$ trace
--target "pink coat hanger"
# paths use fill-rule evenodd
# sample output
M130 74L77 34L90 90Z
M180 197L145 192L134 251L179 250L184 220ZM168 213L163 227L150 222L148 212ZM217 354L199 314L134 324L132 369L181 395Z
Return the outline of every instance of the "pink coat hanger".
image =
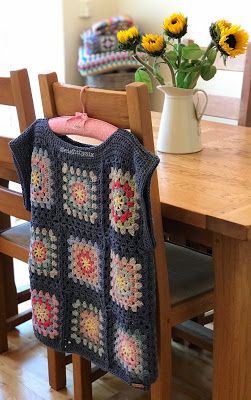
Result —
M49 119L48 123L51 130L56 133L62 135L76 135L89 137L97 139L104 141L115 132L118 128L110 123L97 119L89 117L85 111L86 97L86 90L89 86L84 86L81 90L80 95L80 99L83 109L82 113L76 111L75 116L65 116L57 117Z

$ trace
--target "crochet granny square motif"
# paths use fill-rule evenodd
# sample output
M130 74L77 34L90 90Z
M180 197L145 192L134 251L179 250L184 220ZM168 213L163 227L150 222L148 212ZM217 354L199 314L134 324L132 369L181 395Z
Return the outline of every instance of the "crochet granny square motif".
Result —
M39 206L43 208L51 209L52 204L54 203L53 192L53 184L51 168L51 162L48 156L48 151L41 148L37 149L38 148L34 147L31 158L31 177L30 194L31 202L35 207Z
M111 251L111 268L110 272L111 280L111 285L110 294L113 301L126 310L130 310L136 313L143 304L141 300L142 294L141 290L142 286L141 280L142 276L140 272L142 268L140 264L136 263L135 257L128 259L125 257L120 258L119 255Z
M124 235L124 234L128 233L133 236L139 228L137 221L139 218L138 209L139 211L139 196L137 192L136 181L135 176L131 176L128 170L125 174L121 169L112 168L109 176L110 180L110 185L109 183L110 192L109 196L110 200L110 206L109 204L110 212L109 217L111 224L115 231L120 233Z
M55 295L50 295L47 291L45 294L42 290L38 291L34 288L31 292L32 315L32 319L34 330L40 334L51 339L53 339L59 335L58 327L59 327L58 323L59 303Z
M101 357L105 352L104 348L103 335L103 322L104 322L101 311L97 307L90 304L89 305L84 301L77 300L72 304L73 310L72 309L71 332L71 338L78 344L82 344Z
M97 211L97 188L96 184L97 178L93 171L82 170L79 168L75 168L64 163L62 168L63 178L63 196L64 202L63 207L67 214L85 221L94 224L98 216Z
M144 351L148 350L144 343L144 338L139 330L132 331L128 330L116 323L115 325L114 336L115 341L114 344L114 357L117 363L124 369L125 373L129 373L137 379L143 379L143 374L147 373L146 369L144 372Z
M51 229L39 228L40 227L34 228L32 225L31 230L30 248L29 259L29 267L31 272L46 276L53 278L58 274L57 265L57 239L52 230Z
M73 279L74 283L79 283L97 291L99 291L101 287L100 283L101 277L101 272L99 251L97 243L92 244L91 241L87 241L84 239L74 238L72 235L68 240L68 255L69 262L68 266L69 270L68 277Z

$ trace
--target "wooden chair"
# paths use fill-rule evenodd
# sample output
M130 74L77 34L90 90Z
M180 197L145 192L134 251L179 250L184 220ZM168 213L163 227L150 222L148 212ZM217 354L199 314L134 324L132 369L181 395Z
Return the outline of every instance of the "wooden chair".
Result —
M20 234L21 226L10 228L10 215L29 221L29 213L24 209L23 204L22 195L14 192L8 189L9 181L18 182L17 176L15 170L8 146L9 139L5 137L0 137L0 353L8 349L7 332L23 322L31 318L31 310L18 314L18 304L22 303L30 298L30 294L29 287L17 294L14 280L13 261L14 257L20 260L27 262L27 253L22 246L22 240ZM0 77L0 104L15 107L17 114L20 130L21 132L35 120L35 113L28 74L26 69L11 72L9 77Z
M30 213L24 207L22 194L8 188L10 182L19 182L9 145L10 138L4 136L0 136L0 353L8 350L8 346L7 333L15 327L31 318L31 309L18 314L18 304L30 299L30 290L28 286L24 291L17 293L15 285L13 269L13 257L26 263L28 259L30 233L30 226L29 222L23 223L14 227L10 227L10 216L14 216L26 221L30 221ZM17 71L12 71L9 78L0 78L0 104L12 106L16 108L21 133L35 120L35 113L27 69ZM62 362L65 361L65 355L56 353L52 350L48 352L48 366L50 374L50 383L53 389L58 390L65 387L65 370L62 371Z
M241 96L240 98L217 95L208 95L208 104L204 114L207 116L233 120L238 120L238 125L247 126L251 126L251 43L250 41L246 54L233 58L229 57L225 66L218 52L215 64L214 64L219 71L228 71L234 73L243 73ZM189 39L185 43L193 43L193 40Z
M158 302L158 352L159 374L157 381L151 386L151 400L167 400L171 398L171 336L172 328L179 324L205 312L213 308L212 271L212 261L209 257L175 245L167 245L164 241L159 194L158 188L157 173L155 172L152 179L151 190L151 199L155 238L157 243L155 253L157 276ZM141 83L134 83L127 86L126 92L118 92L99 89L88 89L86 103L87 113L92 117L101 119L123 128L130 128L148 150L154 152L153 136L149 100L146 86ZM45 118L67 115L74 115L77 111L81 112L80 95L81 87L63 84L59 83L55 73L39 76L41 95ZM92 383L105 373L97 369L92 370L90 362L77 355L72 356L74 376L74 400L92 400ZM200 272L200 277L197 275L199 264L203 264ZM190 279L190 286L187 279L194 273L194 279ZM60 365L64 367L65 361ZM166 260L167 251L168 265Z

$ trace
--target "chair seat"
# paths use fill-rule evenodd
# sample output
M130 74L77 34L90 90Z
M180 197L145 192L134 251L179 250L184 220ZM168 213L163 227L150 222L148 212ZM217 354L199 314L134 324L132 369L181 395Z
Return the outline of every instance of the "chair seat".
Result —
M27 249L29 249L30 235L30 223L26 222L10 228L0 232L0 237L4 238L4 239L16 244Z
M213 290L214 286L214 278L212 257L192 250L188 248L170 243L166 243L166 248L169 277L169 282L171 294L171 301L172 305L176 304L207 292Z
M192 250L187 248L170 243L166 243L167 258L169 274L169 281L171 292L171 303L174 305L180 302L207 292L214 288L214 277L213 272L212 257ZM17 244L27 249L29 248L30 234L30 223L27 222L8 229L0 233L0 237Z

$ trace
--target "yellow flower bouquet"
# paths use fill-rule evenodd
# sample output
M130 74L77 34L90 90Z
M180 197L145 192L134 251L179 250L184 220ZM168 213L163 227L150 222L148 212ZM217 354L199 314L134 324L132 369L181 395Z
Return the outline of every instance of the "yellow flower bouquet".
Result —
M172 86L187 89L193 89L196 85L199 77L207 81L213 78L217 71L214 65L218 51L221 55L225 65L228 57L235 57L246 52L249 35L238 25L234 25L227 21L221 20L211 24L210 29L211 41L205 51L196 43L185 44L181 42L181 38L187 33L187 18L181 13L176 13L165 19L162 26L163 30L163 34L147 34L141 35L136 27L132 27L127 30L119 31L117 35L119 50L131 50L134 58L141 64L135 75L136 81L146 82L151 93L152 89L151 76L156 79L160 85L165 85L165 81L162 75L160 68L161 64L166 64L170 70L172 81Z

